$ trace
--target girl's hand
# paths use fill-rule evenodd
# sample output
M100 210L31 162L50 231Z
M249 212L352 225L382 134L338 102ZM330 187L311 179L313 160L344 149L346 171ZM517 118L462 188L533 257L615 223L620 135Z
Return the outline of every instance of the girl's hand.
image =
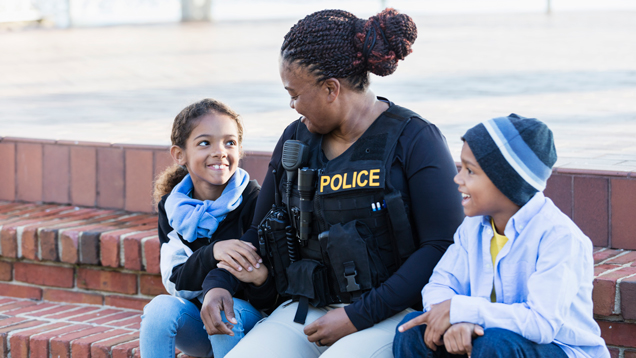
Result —
M229 291L222 288L213 288L206 293L202 306L200 315L208 335L223 334L234 336L234 334L232 330L237 321L234 316L233 305L233 299ZM226 317L229 322L224 322L221 317L221 310L225 313Z
M256 286L261 286L267 279L268 271L265 265L262 265L254 270L250 271L242 270L237 270L226 262L222 261L217 264L217 267L227 270L229 272L242 282L251 283Z
M483 328L481 326L470 323L463 322L461 323L453 324L446 332L443 338L445 347L448 353L459 355L466 355L471 356L472 348L472 339L478 336L483 336L484 332Z
M242 271L245 270L250 272L254 270L254 266L257 270L261 266L262 260L256 252L256 248L251 243L236 239L228 240L219 241L214 244L213 250L214 258L219 262L223 261L234 268L238 271Z

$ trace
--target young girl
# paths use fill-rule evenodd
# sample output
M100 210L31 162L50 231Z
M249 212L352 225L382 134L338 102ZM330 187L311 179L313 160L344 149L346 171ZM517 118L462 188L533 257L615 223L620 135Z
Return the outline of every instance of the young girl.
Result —
M222 358L262 317L261 313L245 300L237 298L222 303L228 316L219 317L225 325L211 324L206 293L228 272L217 268L217 263L222 262L236 270L249 272L247 285L234 281L239 288L238 295L244 298L250 289L256 289L265 282L267 272L252 243L236 240L249 228L260 188L256 181L250 181L248 173L239 167L243 129L238 115L223 103L210 99L205 99L183 109L174 120L171 137L172 145L170 152L176 164L163 172L156 181L154 196L158 203L159 225L159 238L161 242L161 257L160 264L163 284L170 295L158 295L145 307L141 325L140 346L142 357L173 356L176 347L189 356Z

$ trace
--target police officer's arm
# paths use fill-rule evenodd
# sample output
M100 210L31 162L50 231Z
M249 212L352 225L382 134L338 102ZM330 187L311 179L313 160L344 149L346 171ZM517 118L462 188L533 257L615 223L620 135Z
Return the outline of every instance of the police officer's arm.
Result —
M402 152L404 175L410 196L411 224L415 238L420 248L386 281L378 287L368 292L359 300L345 308L347 314L358 330L366 328L420 302L420 290L428 281L436 264L452 241L453 234L463 219L463 211L461 205L461 198L453 179L457 170L443 136L435 126L419 120L412 120L404 131L398 143L398 151ZM404 188L398 188L402 193Z

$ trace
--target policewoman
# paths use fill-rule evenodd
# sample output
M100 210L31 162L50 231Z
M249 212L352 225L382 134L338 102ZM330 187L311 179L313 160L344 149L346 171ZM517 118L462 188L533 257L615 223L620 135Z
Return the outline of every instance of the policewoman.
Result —
M267 318L255 326L227 357L392 357L391 348L396 325L414 307L421 304L420 290L427 282L434 267L452 241L453 234L463 218L460 195L453 181L456 169L445 140L437 127L415 113L369 91L369 72L382 76L393 74L400 60L409 54L418 32L410 16L388 9L366 20L340 10L318 11L301 20L286 34L281 50L280 73L283 84L291 98L290 106L302 116L286 128L275 149L258 200L253 226L243 239L258 243L269 272L269 279L251 292L286 300ZM226 311L232 284L219 284L229 292L219 291L218 308ZM246 274L229 271L239 277Z

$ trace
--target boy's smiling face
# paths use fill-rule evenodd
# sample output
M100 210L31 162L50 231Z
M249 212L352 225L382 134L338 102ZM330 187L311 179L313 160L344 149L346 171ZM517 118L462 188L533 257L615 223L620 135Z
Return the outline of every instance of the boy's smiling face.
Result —
M499 225L502 225L501 234L508 220L519 208L496 187L481 168L468 144L464 142L461 153L461 169L454 179L455 183L459 185L458 189L462 194L462 205L466 216L471 216L487 215L493 217L499 232Z

